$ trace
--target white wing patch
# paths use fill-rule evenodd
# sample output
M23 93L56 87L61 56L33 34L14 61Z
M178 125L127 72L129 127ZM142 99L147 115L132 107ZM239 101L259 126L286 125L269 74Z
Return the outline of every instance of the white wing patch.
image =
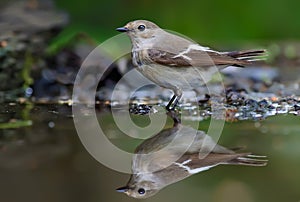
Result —
M189 52L191 50L207 51L210 52L217 52L213 50L212 50L208 47L204 47L197 44L191 44L186 51Z
M217 52L212 50L208 47L204 47L197 44L191 44L187 49L181 52L173 57L171 58L175 58L182 57L188 60L193 60L185 54L189 53L192 50L196 50L208 52Z
M174 164L180 167L185 169L185 170L189 172L189 174L195 174L200 172L205 171L217 165L206 166L204 167L198 167L200 168L191 169L189 166L185 165L191 161L190 159L185 161L181 163L174 162L176 163Z
M181 54L177 55L171 58L175 58L182 57L187 60L193 60L191 58L183 54L179 55Z

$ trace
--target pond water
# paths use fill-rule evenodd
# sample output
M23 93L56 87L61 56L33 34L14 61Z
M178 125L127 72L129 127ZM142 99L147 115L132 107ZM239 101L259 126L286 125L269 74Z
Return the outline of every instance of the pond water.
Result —
M34 104L30 103L24 104L7 103L1 105L0 158L0 179L1 201L9 202L24 201L71 201L75 202L85 201L89 202L104 201L132 201L137 200L116 192L115 189L126 184L130 175L118 172L104 166L91 156L80 141L73 122L72 107L58 104ZM300 201L300 184L299 160L300 154L300 129L298 116L289 113L268 117L263 120L256 120L232 121L226 122L218 144L228 148L243 147L243 151L250 152L254 154L267 156L268 164L264 167L256 167L221 165L211 169L192 176L186 179L166 187L156 195L144 201L232 201ZM123 150L132 151L143 140L133 140L120 131L113 121L110 108L98 107L95 112L101 127L108 135L108 139ZM137 124L146 126L149 122L148 116L138 115L131 115L132 120ZM209 118L200 122L201 129L206 131L210 122ZM172 120L168 117L166 128L172 127ZM188 120L193 123L193 118ZM156 115L161 116L163 112Z

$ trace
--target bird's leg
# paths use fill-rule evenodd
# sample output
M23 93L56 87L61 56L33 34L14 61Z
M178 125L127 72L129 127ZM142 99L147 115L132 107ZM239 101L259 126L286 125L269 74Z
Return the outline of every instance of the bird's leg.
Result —
M173 110L174 110L182 96L182 94L181 90L177 89L178 90L174 91L174 95L173 96L166 107L166 108L168 111Z
M171 106L175 99L176 101L177 97L177 95L176 97L175 93L169 102L166 107L166 110L170 111L173 107L171 109ZM178 102L178 101L177 100L177 102Z
M171 109L172 110L174 110L177 105L179 101L180 97L176 96L176 98Z

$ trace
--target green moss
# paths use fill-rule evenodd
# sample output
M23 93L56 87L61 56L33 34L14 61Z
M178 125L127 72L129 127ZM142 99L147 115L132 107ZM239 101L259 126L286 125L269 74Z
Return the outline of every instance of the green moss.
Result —
M22 79L24 80L24 84L23 87L26 88L32 84L33 84L33 80L31 76L30 77L31 68L33 65L33 57L32 55L28 50L25 55L25 59L23 68L21 72Z

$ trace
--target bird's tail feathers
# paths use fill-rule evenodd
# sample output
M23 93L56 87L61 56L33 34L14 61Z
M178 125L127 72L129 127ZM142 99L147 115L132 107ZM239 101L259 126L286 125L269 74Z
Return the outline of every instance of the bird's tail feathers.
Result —
M227 55L239 60L245 61L249 62L258 61L266 60L268 56L268 52L266 50L262 49L258 50L250 50L240 51L226 52Z
M227 162L226 164L237 165L255 166L266 166L268 161L269 160L265 159L266 157L267 156L262 156L256 155L248 154L244 156L240 156Z

